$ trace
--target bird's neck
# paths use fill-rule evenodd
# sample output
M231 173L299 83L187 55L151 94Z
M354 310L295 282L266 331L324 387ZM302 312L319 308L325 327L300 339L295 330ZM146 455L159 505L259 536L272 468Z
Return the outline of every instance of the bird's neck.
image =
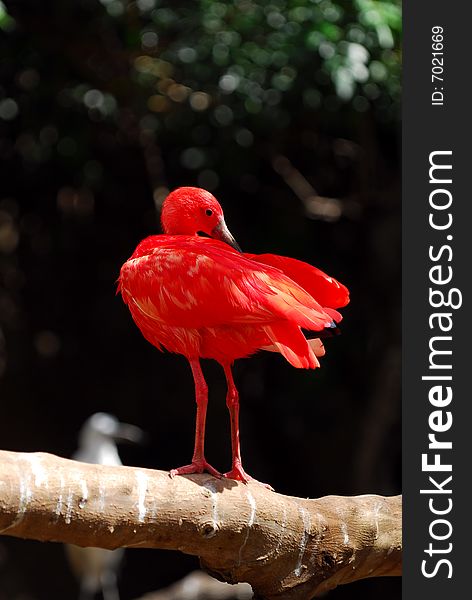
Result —
M185 203L176 204L164 202L161 214L161 224L163 232L168 235L187 235L192 236L197 234L195 219L193 213L192 206Z

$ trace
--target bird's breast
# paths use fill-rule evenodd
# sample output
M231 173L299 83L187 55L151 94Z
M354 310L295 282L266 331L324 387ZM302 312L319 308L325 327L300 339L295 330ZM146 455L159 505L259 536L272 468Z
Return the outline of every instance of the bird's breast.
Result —
M198 357L215 359L222 363L229 363L239 358L248 356L270 342L262 327L255 325L244 324L227 326L223 325L208 327L185 327L170 324L162 320L157 319L144 312L132 302L129 306L133 319L145 338L158 349L162 349L189 357Z

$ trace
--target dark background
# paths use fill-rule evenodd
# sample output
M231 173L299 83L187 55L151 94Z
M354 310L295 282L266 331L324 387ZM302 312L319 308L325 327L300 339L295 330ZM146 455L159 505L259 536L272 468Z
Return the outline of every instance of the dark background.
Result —
M193 381L184 358L159 353L143 339L114 288L120 267L143 237L159 231L158 209L168 190L183 185L199 185L212 191L222 203L230 229L245 251L282 253L317 265L350 287L351 303L343 312L342 335L326 342L327 352L318 371L295 370L279 356L263 353L237 363L234 376L241 393L241 444L246 471L285 494L304 496L400 493L400 246L399 85L401 20L399 2L300 0L171 3L80 0L42 3L4 0L0 7L0 387L1 391L0 446L11 451L45 451L69 457L75 449L77 431L89 414L102 409L148 430L151 442L143 448L122 447L123 462L166 470L189 462L193 446L194 416ZM60 546L0 538L0 599L49 600L75 597L75 584ZM167 585L198 566L197 559L174 552L128 550L120 585L124 600ZM217 469L230 469L229 421L226 413L224 375L215 362L203 364L210 390L206 456ZM331 591L330 598L400 598L399 580L389 578L360 582Z

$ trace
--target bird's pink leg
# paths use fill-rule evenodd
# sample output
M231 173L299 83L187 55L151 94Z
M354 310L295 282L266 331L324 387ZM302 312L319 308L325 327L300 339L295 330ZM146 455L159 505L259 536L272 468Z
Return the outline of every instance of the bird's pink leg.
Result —
M253 481L260 483L245 472L242 466L240 449L239 430L239 395L233 379L231 365L223 365L228 387L227 394L227 406L230 414L232 453L232 470L224 474L224 478L232 479L246 483ZM268 488L272 490L271 486L267 484L261 484Z
M199 360L189 360L193 375L195 384L195 390L197 407L196 422L195 443L193 456L191 464L171 470L170 476L198 473L202 473L206 471L219 479L222 475L207 462L204 456L204 443L206 416L208 397L208 388L202 372Z

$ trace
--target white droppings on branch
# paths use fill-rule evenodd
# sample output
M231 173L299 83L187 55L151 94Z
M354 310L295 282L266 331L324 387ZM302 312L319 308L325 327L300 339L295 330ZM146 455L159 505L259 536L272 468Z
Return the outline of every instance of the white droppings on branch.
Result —
M72 507L73 497L73 492L71 488L69 486L66 502L65 521L66 525L71 523L71 519L73 506Z
M248 489L247 493L247 497L250 507L250 514L247 525L245 538L239 550L238 559L238 565L240 565L242 561L242 555L244 548L245 548L249 538L250 532L255 520L256 511L257 507L256 502L251 492Z
M373 512L374 520L376 531L375 538L373 539L377 540L379 536L379 517L380 511L382 507L382 503L381 502L377 502L374 506Z
M248 523L248 530L251 528L254 523L257 506L254 498L250 491L248 490L247 494L249 503L251 508L251 510L250 517Z
M24 469L17 469L20 474L19 481L19 497L18 508L17 513L15 518L10 525L1 531L2 534L7 531L11 528L17 525L22 521L24 517L29 503L32 497L32 491L30 486L30 482L29 473L25 473Z
M213 528L215 532L219 527L218 502L218 496L216 486L214 481L210 480L204 483L204 487L209 491L212 501L212 520Z
M63 505L63 494L64 486L65 484L63 475L61 473L60 478L60 486L59 491L58 498L56 503L55 514L58 518L62 513Z
M346 545L349 543L349 536L347 526L345 522L342 522L341 526L341 530L343 534L343 540Z
M100 482L98 488L98 509L101 513L105 512L106 500L106 487L105 489L102 482Z
M81 478L80 482L81 492L81 498L79 501L78 505L80 509L82 509L86 506L88 498L88 488L85 480Z
M138 496L137 506L138 510L138 520L141 524L144 522L147 510L145 504L146 494L148 486L148 479L145 473L138 470L136 473L137 486Z
M278 541L274 551L276 555L277 554L279 550L281 544L285 533L285 529L287 524L287 508L285 504L283 506L283 514L280 526L282 531L280 533Z
M346 516L344 512L340 510L336 510L336 514L340 517L339 518L341 532L343 535L343 544L348 545L350 540L349 535L346 519Z
M48 481L47 474L42 464L41 458L38 455L32 454L27 456L26 454L27 460L30 464L32 472L34 476L34 483L36 487L41 487L44 483L47 490L48 486Z
M304 528L302 538L300 543L299 554L296 566L294 572L296 576L300 576L302 571L303 565L303 559L308 541L310 532L311 522L310 515L304 508L300 506L299 509L303 522Z

